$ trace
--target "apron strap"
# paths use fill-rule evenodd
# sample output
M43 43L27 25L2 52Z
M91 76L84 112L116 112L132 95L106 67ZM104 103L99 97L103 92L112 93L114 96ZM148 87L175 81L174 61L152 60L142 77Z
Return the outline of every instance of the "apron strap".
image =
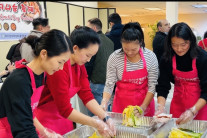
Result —
M68 63L69 74L70 86L73 86L72 75L72 70L71 69L70 58L67 63Z
M15 67L18 68L26 68L28 71L30 76L32 88L34 93L34 90L36 90L36 85L34 76L33 72L29 67L24 64L24 61L26 64L26 60L25 59L21 59L23 60L17 61L15 63Z
M204 41L202 39L202 43L205 50L206 47Z
M193 70L197 70L196 65L196 59L195 57L192 61L192 66Z
M177 70L176 69L176 59L175 54L172 59L173 69ZM192 69L194 70L198 69L196 67L196 59L195 57L192 61Z
M172 61L173 69L176 69L176 59L175 55L172 57Z
M69 74L70 86L74 87L73 77L72 72L71 64L70 63L70 58L68 62L67 61L68 64ZM80 74L80 68L79 67L77 68L78 74L78 79L76 80L79 80Z
M142 49L140 47L139 53L141 57L141 58L143 61L143 67L146 68L146 61L143 55ZM126 54L124 54L124 72L126 72L126 67L127 61Z
M45 85L46 81L46 72L44 72L44 78L42 84L43 85Z
M140 48L139 52L141 56L141 58L143 61L144 68L148 67L146 65L146 61L144 57L142 49Z

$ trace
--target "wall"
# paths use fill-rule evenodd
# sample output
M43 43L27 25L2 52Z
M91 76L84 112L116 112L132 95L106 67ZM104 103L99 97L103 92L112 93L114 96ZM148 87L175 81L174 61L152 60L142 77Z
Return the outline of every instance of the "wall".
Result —
M201 36L203 39L204 32L207 31L207 14L205 13L201 14L187 14L179 15L178 20L180 22L185 22L192 28L197 32L198 36Z
M98 2L87 2L89 1L85 2L70 2L62 1L60 2L67 3L76 5L88 7L92 7L97 8L98 6Z
M67 8L67 4L58 3L52 2L46 2L47 16L47 17L49 20L49 24L51 28L49 29L57 29L61 30L65 33L68 34L68 25ZM54 11L58 11L59 12L54 12ZM57 10L54 10L55 9Z
M128 17L122 17L122 23L124 24L130 22L130 21L135 22L139 22L144 30L145 44L147 48L152 50L152 42L149 37L148 32L152 30L148 27L148 24L154 24L155 22L161 20L159 19L163 19L167 16L163 15L156 15L158 16L152 15L154 16L138 16L132 17L126 16ZM179 14L178 18L178 22L184 22L186 23L197 32L198 36L204 37L203 36L204 32L207 31L207 14L203 13L205 14Z
M1 42L0 40L0 60L1 58L0 63L0 71L4 70L6 66L9 62L10 61L6 59L6 56L11 46L12 45L16 43L18 43L18 41L7 41Z
M141 26L144 30L144 37L146 49L147 48L149 49L152 50L152 41L151 41L149 36L148 33L149 32L152 30L148 27L148 24L153 24L157 21L161 19L165 18L165 15L156 15L158 16L153 15L151 16L135 16L131 17L127 16L125 17L121 17L122 19L122 23L125 24L129 22L139 22Z
M46 2L47 16L49 19L49 23L51 27L51 29L59 29L63 31L67 34L73 30L76 24L77 25L83 25L83 23L86 23L88 19L94 17L98 17L98 10L100 10L95 8L97 8L97 2L61 2L63 3L57 2ZM19 41L11 41L5 42L7 41L1 42L0 40L0 71L4 70L6 65L10 62L6 59L6 56L12 44L14 44L18 42ZM106 32L107 28L107 9L105 10L100 9L102 11L99 13L99 17L102 22L103 26L103 32ZM68 24L68 18L67 9L67 5L69 8L69 16L70 24ZM109 9L109 13L113 13L114 10L113 9ZM83 20L83 17L85 14L84 20L85 18L84 22ZM76 4L74 5L68 5L70 4ZM82 7L80 6L88 6L86 7ZM83 9L84 9L84 14L83 16ZM93 8L88 8L91 7Z

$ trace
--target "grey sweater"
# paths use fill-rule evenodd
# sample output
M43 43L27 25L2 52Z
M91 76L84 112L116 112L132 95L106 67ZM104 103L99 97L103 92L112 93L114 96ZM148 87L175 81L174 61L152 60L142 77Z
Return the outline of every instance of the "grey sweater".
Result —
M20 48L20 53L23 60L24 58L27 62L31 62L34 57L34 55L32 47L27 43L22 43L21 47ZM42 37L41 36L43 33L39 31L35 30L32 30L28 36L27 37L31 35L34 35L38 37Z

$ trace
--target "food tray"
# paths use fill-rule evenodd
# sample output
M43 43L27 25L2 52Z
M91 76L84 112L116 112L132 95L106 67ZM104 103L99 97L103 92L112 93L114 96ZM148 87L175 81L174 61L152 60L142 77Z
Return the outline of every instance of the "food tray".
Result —
M116 127L116 138L148 138L149 135L144 132L146 131L141 131L141 129L137 129L129 127L122 126L118 125L114 126ZM88 138L90 136L96 131L96 132L98 136L100 134L92 127L84 125L85 126L80 126L80 127L68 133L67 133L62 137L67 138Z
M207 136L207 121L193 120L194 121L185 124L179 125L177 125L178 128L182 128L189 129L198 133L203 133L202 137L200 138L206 138ZM167 123L162 125L159 129L152 133L153 134L149 137L152 138L168 138L168 136L170 132L173 127L176 127L176 121L175 123L176 119L174 117L172 120Z
M122 118L123 120L122 113L108 112L107 113L113 120L115 124L122 124Z
M84 125L82 126L81 126L76 129L74 129L74 130L69 132L62 136L65 138L87 138L92 135L95 131L95 129L93 129L93 128L89 126Z
M142 117L141 118L141 122L142 122L140 126L138 127L143 128L148 128L152 127L157 123L154 122L152 117L148 117L144 116ZM115 124L120 125L122 124L123 117L121 113L108 112L107 114L112 118Z
M142 117L142 125L136 128L132 127L129 127L122 125L122 114L120 113L108 112L108 114L113 120L114 121L117 133L116 134L116 138L146 138L160 127L163 123L158 124L154 122L152 117ZM86 138L92 135L96 130L93 128L89 126L82 126L64 135L64 138ZM98 132L97 133L98 135Z
M155 123L153 119L153 117L149 117L143 116L141 119L142 124L139 126L135 128L134 127L130 127L122 125L122 122L123 118L122 113L120 113L108 112L108 114L113 120L115 124L116 125L123 128L125 127L128 128L126 129L130 131L134 130L138 132L137 133L145 135L149 135L156 130L161 126L165 123Z

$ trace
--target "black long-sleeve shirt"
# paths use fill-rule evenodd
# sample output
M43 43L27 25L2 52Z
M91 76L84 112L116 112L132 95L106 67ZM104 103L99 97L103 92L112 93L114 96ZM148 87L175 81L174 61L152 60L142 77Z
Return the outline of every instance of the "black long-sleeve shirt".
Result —
M164 47L165 39L167 35L165 33L161 32L156 32L156 34L153 41L153 51L156 55L158 60L158 64L159 63L164 51Z
M29 74L26 68L21 68L23 69L15 69L8 77L5 81L1 89L0 94L0 118L7 117L11 127L12 134L14 138L38 138L38 136L34 125L33 124L33 116L31 106L31 97L33 93ZM44 76L43 74L39 75L34 74L36 84L36 88L42 85L42 81Z
M170 82L174 83L174 77L172 73L172 61L168 62L166 62L162 57L159 65L160 75L158 79L158 83L156 87L156 91L158 96L162 96L165 98L167 98L169 91L171 88ZM196 59L196 65L198 73L198 77L200 81L201 94L200 98L202 98L206 100L207 102L207 52L203 51L205 50L200 49ZM192 69L192 59L190 56L189 50L184 56L180 56L176 55L176 59L177 69L178 70L185 72L193 70Z

